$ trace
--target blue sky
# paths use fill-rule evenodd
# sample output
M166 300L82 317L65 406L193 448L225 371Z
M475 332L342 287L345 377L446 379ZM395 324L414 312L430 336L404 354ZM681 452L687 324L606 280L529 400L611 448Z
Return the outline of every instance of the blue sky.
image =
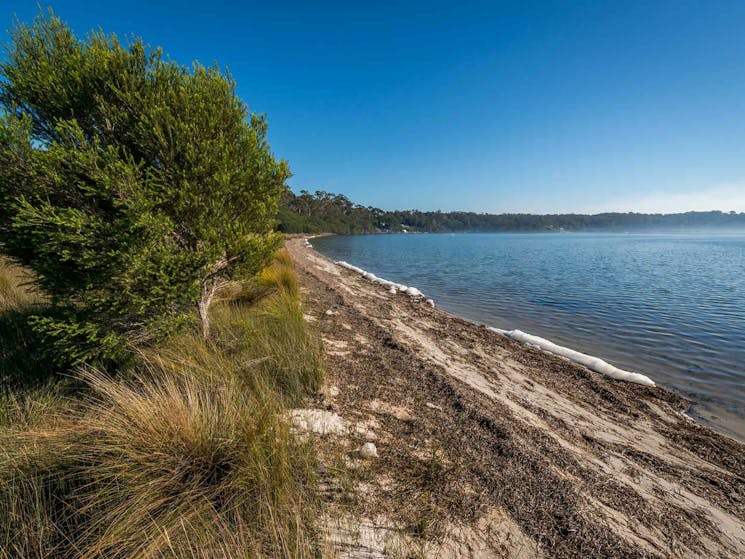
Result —
M139 35L181 63L217 61L234 75L240 95L255 112L267 113L274 152L291 163L293 189L340 191L359 203L390 209L426 209L546 213L562 212L641 211L667 212L714 209L745 211L745 2L708 1L420 2L316 2L160 1L96 2L49 0L48 4L81 35L96 26L122 36ZM38 11L36 0L1 2L0 16L6 29L12 25L15 15L28 22Z

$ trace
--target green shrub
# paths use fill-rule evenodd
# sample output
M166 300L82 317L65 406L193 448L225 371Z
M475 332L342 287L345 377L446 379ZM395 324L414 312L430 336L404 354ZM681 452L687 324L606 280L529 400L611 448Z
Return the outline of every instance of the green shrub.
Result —
M74 399L68 396L74 392L59 383L0 393L0 559L62 559L85 557L139 558L224 557L318 557L320 552L319 504L315 491L315 465L312 444L294 439L287 426L285 410L319 387L323 376L320 339L303 320L303 309L296 295L277 284L263 286L264 296L250 305L227 297L212 309L216 335L206 341L195 328L173 337L168 343L140 349L137 366L118 371L116 379L95 369L87 369ZM288 255L280 252L272 265L284 268L297 283Z
M235 83L216 67L193 66L190 70L162 58L161 50L148 50L139 39L126 46L99 31L80 41L59 19L51 15L14 29L8 55L0 64L0 243L3 251L34 271L39 285L50 297L53 312L31 318L32 327L50 341L49 353L65 364L123 359L129 343L154 343L199 316L204 337L210 336L209 307L219 286L232 277L252 277L269 260L281 239L271 232L278 200L289 172L286 163L275 159L266 140L266 119L252 114L235 95Z

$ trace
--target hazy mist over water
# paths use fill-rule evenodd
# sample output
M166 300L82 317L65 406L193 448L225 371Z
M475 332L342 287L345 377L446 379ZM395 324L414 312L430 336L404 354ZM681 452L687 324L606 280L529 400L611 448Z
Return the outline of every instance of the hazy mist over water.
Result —
M385 278L418 287L441 308L477 322L506 329L519 329L602 358L621 368L644 373L662 385L690 396L700 418L745 440L745 232L724 233L719 231L687 234L554 233L434 234L385 235L314 238L313 247L335 260L345 260Z

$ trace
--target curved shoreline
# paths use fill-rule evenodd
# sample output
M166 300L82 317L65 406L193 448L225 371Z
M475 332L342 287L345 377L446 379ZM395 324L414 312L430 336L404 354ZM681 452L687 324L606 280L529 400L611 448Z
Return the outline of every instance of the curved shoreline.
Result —
M567 347L561 346L549 340L518 330L504 330L490 326L488 328L492 331L522 343L535 347L553 355L557 355L584 366L591 370L616 380L621 380L647 386L655 386L654 381L645 375L624 370L614 366L600 358ZM390 293L394 295L400 292L415 298L424 297L424 294L415 287L411 287L385 279L343 260L335 260L334 264L357 273L367 280L390 288ZM313 248L306 237L305 242L305 248ZM431 299L427 299L427 303L434 307L436 303Z
M432 447L461 481L447 490L459 505L442 512L445 519L471 531L465 541L494 546L477 556L566 557L588 556L617 557L669 556L672 549L680 557L745 556L745 446L683 416L687 402L663 388L614 381L560 357L536 349L427 304L420 298L392 296L386 288L336 264L298 241L288 242L306 297L308 318L323 334L329 383L321 404L354 425L351 446L358 449L372 430L379 457L365 478L365 517L385 519L369 528L391 531L415 521L401 496L419 475ZM495 532L485 531L481 522L487 518L501 527ZM465 547L446 557L472 557ZM444 495L436 501L450 502Z
M612 375L605 375L615 380L625 380L647 386L657 387L656 383L646 375L616 368L599 357L589 355L554 343L549 340L517 330L506 330L486 325L449 311L440 308L439 310L451 316L471 323L477 326L484 326L490 330L504 337L511 339L555 357L563 358L602 375L602 371L594 369L586 363L584 358L597 361L601 369L605 365L620 372L640 377L638 382L629 379L617 378ZM406 286L377 276L363 269L344 261L336 261L315 249L309 240L313 238L325 236L337 236L333 233L326 233L317 235L307 236L299 235L303 238L304 246L329 262L355 272L374 283L403 287L406 291ZM732 431L716 424L696 413L695 408L696 403L692 402L688 408L680 412L682 416L704 428L711 429L720 435L734 439L739 443L745 444L745 440ZM547 349L539 344L526 341L530 338L536 339L572 353L582 356L578 359L573 359L558 352ZM677 397L681 397L688 400L690 396L682 394L671 388L664 386L660 388ZM413 298L424 295L417 288ZM433 299L426 300L434 309L435 304ZM515 337L508 334L515 333Z
M568 359L573 362L584 366L591 370L609 377L613 379L635 383L647 386L655 386L655 382L645 375L620 369L595 356L589 355L570 348L559 345L547 339L526 333L520 330L505 330L494 327L488 327L490 330L509 338L537 348L551 354ZM379 277L372 273L345 261L333 261L337 265L343 267L359 274L370 282L379 284L390 288L390 294L401 292L415 298L426 298L419 289L401 284ZM427 303L434 307L436 303L431 299L426 299ZM305 242L306 248L313 248L306 237Z
M575 345L571 343L564 346L554 341L554 335L546 338L528 331L495 327L483 318L470 318L461 314L457 311L445 311L455 316L479 325L484 325L496 332L531 346L535 346L553 355L559 356L584 366L591 370L615 379L647 385L655 385L658 380L651 376L644 367L632 356L631 365L641 365L641 369L623 369L611 364L601 357L603 347L590 341L591 353L574 349ZM706 392L699 394L695 388L688 387L673 372L662 385L664 389L688 401L685 417L745 444L745 417L731 410L727 402L706 397ZM336 261L320 252L319 254L330 261L346 267L375 282L394 283L378 277L363 269L345 262ZM431 305L436 305L434 300L428 299Z

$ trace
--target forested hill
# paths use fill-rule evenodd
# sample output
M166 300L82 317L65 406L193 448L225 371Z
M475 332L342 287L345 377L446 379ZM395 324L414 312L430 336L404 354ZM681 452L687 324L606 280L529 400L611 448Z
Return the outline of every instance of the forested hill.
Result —
M288 191L283 198L278 216L277 230L288 233L313 233L330 232L340 234L358 234L388 232L479 232L512 231L648 231L652 230L669 231L710 229L745 230L745 213L710 211L673 214L606 213L592 215L574 214L541 215L523 214L487 214L471 212L444 212L436 211L424 212L416 210L386 211L374 207L355 204L343 195L317 191L313 194L303 191L298 195Z

